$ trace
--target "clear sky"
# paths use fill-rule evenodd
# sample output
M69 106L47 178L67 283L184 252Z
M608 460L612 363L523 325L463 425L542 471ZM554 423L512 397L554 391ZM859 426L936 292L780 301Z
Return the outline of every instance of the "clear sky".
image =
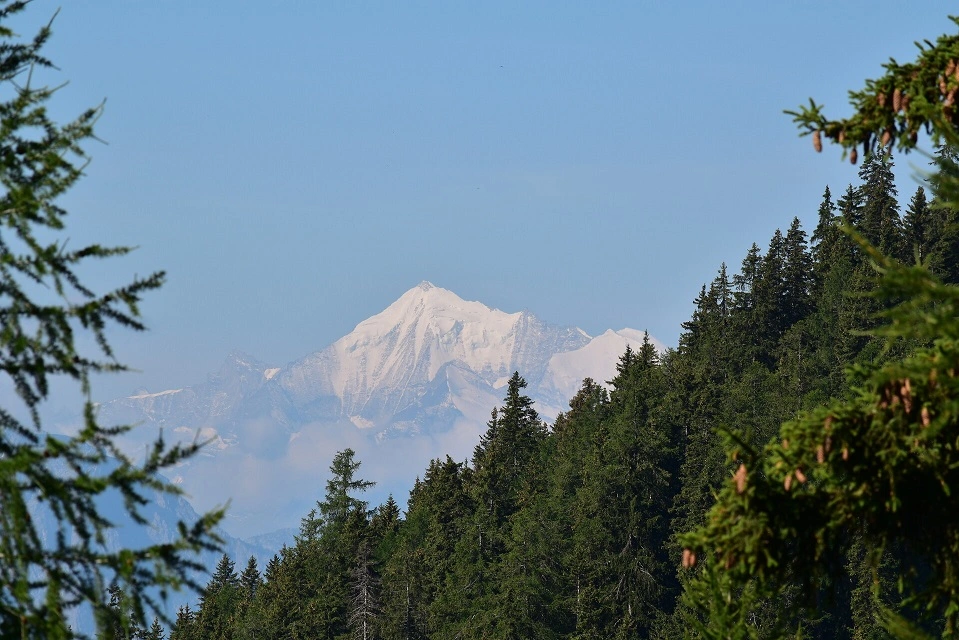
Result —
M125 395L140 385L154 391L200 383L235 348L278 366L325 346L423 280L510 312L526 309L553 323L579 326L594 336L608 328L643 328L667 344L674 344L700 287L725 260L735 270L753 241L764 247L774 230L798 215L810 232L825 185L839 192L857 176L834 147L817 156L782 112L814 97L837 115L847 114L846 91L879 74L889 56L911 61L916 40L954 31L948 3L860 1L721 2L382 2L99 0L63 4L47 53L60 68L48 81L70 83L54 98L53 111L65 118L107 99L98 133L108 144L92 144L88 175L66 199L72 244L91 241L139 245L136 254L89 274L98 284L121 284L128 275L165 268L170 281L143 306L151 333L115 338L120 357L144 373L96 383L98 397ZM916 189L910 174L926 160L916 155L896 160L902 201ZM20 30L25 33L54 13L61 1L34 0Z

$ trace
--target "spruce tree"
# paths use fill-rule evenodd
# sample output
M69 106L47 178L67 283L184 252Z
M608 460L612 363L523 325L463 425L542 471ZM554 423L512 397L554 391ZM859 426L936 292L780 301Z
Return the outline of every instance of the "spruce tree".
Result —
M931 216L929 233L932 238L931 246L929 250L929 265L931 270L948 283L959 284L959 186L959 140L955 140L950 143L940 146L934 160L935 172L930 176L933 198L930 208Z
M752 293L755 302L752 320L758 348L757 358L768 366L772 365L774 348L788 325L788 320L784 306L786 301L785 283L786 257L786 242L781 230L777 229L770 241L768 249L761 262L753 284Z
M822 201L819 208L817 225L812 235L812 259L817 264L823 264L823 257L830 255L833 245L842 238L837 227L839 220L837 214L837 207L832 201L831 191L827 185L824 192Z
M240 579L235 570L235 564L227 554L223 554L200 599L200 605L197 615L197 627L202 637L208 640L227 640L233 637L239 604L241 598Z
M492 415L488 428L474 452L471 484L477 507L473 520L474 534L463 541L458 552L466 563L460 570L462 578L473 583L474 600L469 608L472 623L458 627L465 637L486 638L513 638L528 618L529 609L517 609L529 595L526 568L513 543L512 519L520 507L520 497L537 472L535 465L547 432L533 406L533 401L522 392L527 382L515 371L508 383L504 405Z
M158 617L154 617L153 621L149 630L144 633L144 640L165 640L165 636L163 628Z
M805 233L798 218L794 218L785 238L784 255L782 302L783 322L785 327L789 327L806 318L811 311L812 305L811 295L814 284L812 256L809 251Z
M388 627L388 637L408 639L446 636L467 616L475 590L471 572L474 560L474 516L477 506L469 491L470 469L447 456L445 460L432 460L422 481L418 482L411 493L407 515L399 534L396 548L384 567L383 586L386 599L384 606L384 618Z
M515 371L507 385L507 394L502 408L494 413L487 430L474 452L473 463L475 469L474 480L478 498L484 504L494 526L501 526L517 508L516 500L529 466L546 432L545 428L533 406L533 400L521 393L528 383Z
M906 241L912 254L919 263L928 263L936 235L931 219L932 215L926 197L925 190L920 185L910 201L904 221Z
M169 640L194 640L199 638L198 630L196 628L196 614L188 604L179 607L171 632Z
M238 585L244 601L248 603L253 601L259 588L262 583L257 564L256 558L251 555L244 570L240 575Z
M901 260L905 258L902 223L899 214L898 195L892 170L893 164L891 155L885 148L878 147L867 156L858 173L864 184L860 187L862 201L862 221L858 228L866 240L886 255Z

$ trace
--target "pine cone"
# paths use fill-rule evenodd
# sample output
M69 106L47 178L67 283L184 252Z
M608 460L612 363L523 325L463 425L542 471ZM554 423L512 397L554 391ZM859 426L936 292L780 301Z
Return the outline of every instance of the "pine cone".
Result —
M890 130L886 129L883 134L881 141L882 146L887 147L892 139L892 134Z
M813 132L812 138L813 142L813 146L816 152L822 152L822 148L821 131L817 130Z
M902 108L902 93L900 89L896 88L893 93L893 103L892 101L893 110L898 113Z
M950 59L946 65L944 73L946 76L951 75L956 68L955 60Z
M885 92L881 92L877 94L877 102L880 108L884 108L886 103L887 98Z
M857 149L853 148L850 152L849 156L850 162L851 164L856 165L858 160L858 156Z
M747 477L747 472L746 467L743 463L738 469L734 476L737 494L742 494L745 489Z

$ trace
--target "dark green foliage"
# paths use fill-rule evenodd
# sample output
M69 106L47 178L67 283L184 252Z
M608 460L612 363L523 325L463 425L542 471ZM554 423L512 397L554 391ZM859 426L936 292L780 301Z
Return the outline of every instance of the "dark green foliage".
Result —
M867 80L863 90L849 92L853 114L846 119L830 120L822 113L822 107L810 99L810 104L785 113L792 115L803 136L812 135L819 143L816 147L820 150L823 137L841 145L844 156L848 152L854 165L857 160L856 147L861 147L865 157L877 142L884 148L891 149L893 145L905 153L917 147L919 130L925 127L936 143L949 139L959 124L959 111L955 106L956 93L959 89L959 79L953 74L959 55L959 34L940 36L934 44L928 40L917 44L919 51L916 61L903 64L891 59L884 66L886 73L880 78ZM959 25L959 18L951 17L952 21Z
M142 633L144 640L165 640L165 633L158 618L155 617L149 629Z
M862 200L861 221L858 228L866 241L880 250L883 254L903 261L905 257L902 225L899 215L899 207L896 199L897 193L892 172L893 163L891 156L880 147L870 154L860 168L859 175L863 182L860 192Z
M231 637L231 632L237 607L242 598L240 580L235 571L235 565L228 555L224 554L218 564L201 598L197 621L197 628L201 637L213 640L224 640Z
M927 478L913 487L911 475L872 489L860 474L874 473L877 451L865 452L889 430L888 415L874 413L876 396L903 407L901 375L874 389L876 374L925 359L937 331L954 323L953 288L935 285L936 296L913 306L936 310L924 334L888 336L875 333L884 321L908 322L902 303L927 282L923 271L885 263L887 271L909 274L910 281L890 288L873 267L879 255L852 238L867 233L894 250L923 237L930 264L943 254L926 230L943 228L949 218L915 195L905 222L900 220L891 162L877 155L863 169L863 186L850 186L836 204L825 190L810 248L798 219L774 235L765 254L754 243L736 274L724 267L701 290L676 349L658 354L647 338L637 351L628 347L606 385L588 379L550 429L540 421L518 372L511 377L502 406L495 409L470 462L434 459L411 492L405 517L392 497L372 511L356 494L370 484L355 477L359 464L350 450L336 454L324 499L304 518L296 544L268 562L261 585L255 565L249 562L226 620L233 638L473 639L742 638L808 637L817 639L884 637L885 630L921 623L934 632L945 623L952 560L935 556L931 539L951 540L951 452L945 440L913 460L915 431L895 436L906 449L886 451L885 460L913 470L943 455L934 466L946 480L935 488ZM843 459L838 440L820 454L808 438L825 423L825 410L836 420L855 414L845 441L871 465L866 471ZM832 524L843 491L905 496L895 524L886 512L849 510ZM210 630L198 634L227 571L218 569L195 620L178 625L176 638L215 637ZM749 519L750 510L795 499L795 512ZM903 544L891 534L908 528L907 522L923 522L919 543ZM926 492L944 505L922 514L915 496ZM910 602L932 602L928 618L909 608ZM685 542L697 555L684 555L689 570L679 570ZM922 416L914 380L912 414ZM919 587L899 594L899 580ZM820 538L809 532L828 522ZM859 407L848 415L835 407ZM835 474L818 475L832 464ZM862 494L856 504L873 504Z
M187 604L179 608L174 624L172 628L169 640L193 640L198 637L196 627L196 613Z
M258 590L262 583L257 564L256 558L252 555L248 561L245 569L239 577L239 588L242 600L247 603L252 602L254 599Z
M101 631L98 635L98 640L126 640L130 638L139 638L143 632L133 617L129 599L118 586L114 585L108 589L109 597L109 605L112 611L114 620L113 627L105 631Z
M141 296L163 284L164 274L158 272L107 292L96 292L84 284L80 274L90 262L125 255L130 248L94 244L68 250L67 213L57 202L79 179L88 158L83 146L92 139L101 108L91 108L63 126L52 119L46 108L56 91L35 82L53 64L40 53L52 33L48 24L29 40L19 40L8 25L28 3L3 1L0 5L0 82L4 89L0 112L0 369L23 404L0 410L0 636L27 638L67 638L75 635L65 622L68 609L92 606L98 634L127 634L146 623L147 612L161 607L156 595L193 584L196 551L219 543L212 531L222 512L208 513L191 528L182 527L173 543L107 552L105 542L118 523L107 522L97 510L98 499L110 494L122 496L128 517L136 525L147 524L140 511L153 491L175 494L180 491L156 473L195 453L197 446L167 448L161 440L154 444L142 465L135 465L117 449L115 441L128 427L100 426L90 394L91 374L125 370L114 357L107 336L115 327L144 330L138 314ZM42 430L38 410L50 394L53 379L70 379L85 396L83 425L74 437L53 437ZM36 528L38 511L58 525L49 539ZM107 599L123 593L122 603Z
M911 250L913 259L919 263L928 263L936 238L941 235L941 229L936 229L932 213L926 198L925 190L920 185L910 202L904 220L907 248Z
M879 335L888 340L908 338L932 345L902 360L864 371L852 399L833 402L783 425L779 441L770 442L763 450L744 449L738 453L744 460L743 480L725 484L705 528L684 539L693 549L710 551L715 563L726 566L729 589L756 578L773 594L787 575L801 576L808 589L831 582L848 548L850 573L855 584L852 595L854 638L876 622L874 613L893 604L882 594L884 553L900 547L899 586L907 597L903 606L933 620L944 620L943 637L955 637L959 620L959 509L951 488L956 485L955 398L959 396L955 373L959 361L957 317L959 290L940 284L920 267L905 268L875 253L873 257L885 268L879 297L903 301L884 314L891 322ZM849 547L850 534L858 541Z
M481 438L473 457L476 497L483 506L491 523L496 527L502 524L518 509L517 500L525 477L542 441L546 435L545 425L541 422L529 398L521 394L521 390L526 387L526 381L515 372L507 384L507 394L504 407L499 411L494 411L486 433Z

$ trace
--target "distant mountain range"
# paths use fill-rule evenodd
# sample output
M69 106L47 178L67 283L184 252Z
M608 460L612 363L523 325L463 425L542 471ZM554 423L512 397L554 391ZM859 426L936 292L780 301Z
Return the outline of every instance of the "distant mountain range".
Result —
M415 475L423 470L430 458L449 453L459 460L469 456L494 406L501 404L507 379L516 370L529 382L527 392L548 421L565 408L586 376L602 382L614 376L616 361L629 345L638 349L644 334L629 328L592 337L580 329L550 325L529 312L507 313L461 297L424 281L330 346L283 366L273 366L237 351L229 355L220 369L204 383L151 393L145 390L100 405L100 419L105 424L138 424L122 445L133 456L162 429L166 439L210 441L202 455L174 470L174 482L181 482L200 511L232 498L228 529L243 536L293 525L322 495L330 459L337 450L351 446L363 462L362 476L380 482L379 499L392 489L402 503Z

